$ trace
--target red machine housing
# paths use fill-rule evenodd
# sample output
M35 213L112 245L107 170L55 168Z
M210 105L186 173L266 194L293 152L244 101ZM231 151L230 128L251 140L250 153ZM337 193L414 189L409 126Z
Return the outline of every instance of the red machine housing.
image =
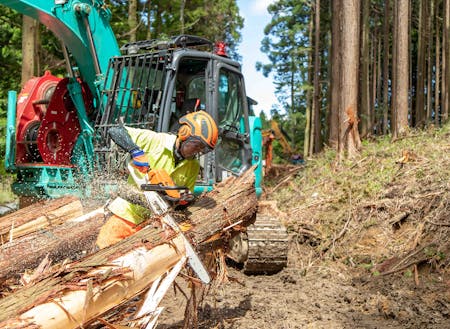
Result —
M70 80L66 78L59 82L48 106L47 111L41 123L37 137L37 142L38 148L44 163L60 165L69 165L71 153L81 129L79 123L75 106L72 101L66 86Z
M57 84L62 79L52 75L48 70L42 77L34 77L27 81L19 94L17 102L16 129L16 164L18 165L33 162L43 161L38 150L36 141L38 129L43 118L47 110L47 106L53 94Z
M76 109L68 90L69 78L60 79L46 72L42 77L32 78L26 83L19 96L17 107L17 132L16 165L34 163L54 165L71 165L71 154L81 130ZM82 83L82 91L85 107L89 114L92 109L92 95L86 85Z

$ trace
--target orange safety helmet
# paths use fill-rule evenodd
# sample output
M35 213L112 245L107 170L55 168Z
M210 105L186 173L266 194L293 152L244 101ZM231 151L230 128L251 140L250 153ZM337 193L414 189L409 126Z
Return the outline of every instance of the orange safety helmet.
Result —
M202 141L209 150L209 151L213 150L217 142L218 138L218 129L217 125L215 121L207 112L200 110L200 111L189 113L185 115L179 119L180 127L178 131L178 136L180 143L190 139L198 140Z

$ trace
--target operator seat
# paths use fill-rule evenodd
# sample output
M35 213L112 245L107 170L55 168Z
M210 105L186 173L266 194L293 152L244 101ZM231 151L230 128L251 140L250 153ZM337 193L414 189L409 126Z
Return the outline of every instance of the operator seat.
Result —
M198 98L187 98L189 99L185 99L182 105L180 110L178 110L174 113L172 113L171 120L170 130L168 131L176 133L177 132L180 125L178 121L183 116L187 114L195 111L199 109L200 107L200 99Z

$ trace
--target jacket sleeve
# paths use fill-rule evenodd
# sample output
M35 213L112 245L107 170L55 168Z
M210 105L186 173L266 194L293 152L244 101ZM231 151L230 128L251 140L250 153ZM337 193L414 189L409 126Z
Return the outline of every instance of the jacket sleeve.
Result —
M112 140L120 147L128 152L131 152L139 148L133 141L126 128L122 126L118 126L120 127L113 127L108 130L108 133Z

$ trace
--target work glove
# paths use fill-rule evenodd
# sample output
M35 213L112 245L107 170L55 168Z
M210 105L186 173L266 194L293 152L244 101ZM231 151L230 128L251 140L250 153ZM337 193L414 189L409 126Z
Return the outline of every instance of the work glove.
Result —
M140 149L135 149L131 151L130 152L132 159L132 165L142 173L145 174L149 171L149 163L147 157L144 152Z

